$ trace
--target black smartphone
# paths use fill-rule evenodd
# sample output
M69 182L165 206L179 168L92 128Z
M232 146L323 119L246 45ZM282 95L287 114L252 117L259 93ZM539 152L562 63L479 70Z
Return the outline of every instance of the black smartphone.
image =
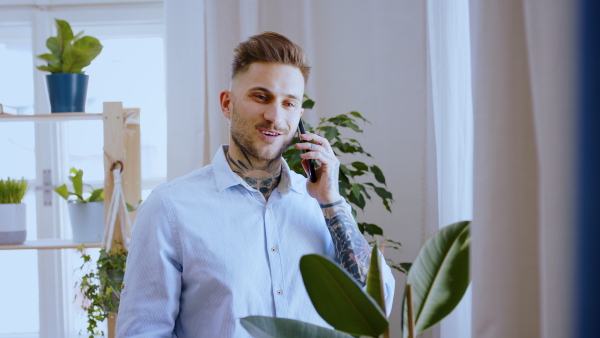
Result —
M309 176L310 180L314 183L317 182L317 178L314 165L314 160L312 159L308 159L309 171ZM303 123L302 119L300 118L299 122L299 126L298 126L300 134L305 134L306 132ZM300 139L300 142L307 142L301 139ZM309 150L304 150L304 152L305 152Z

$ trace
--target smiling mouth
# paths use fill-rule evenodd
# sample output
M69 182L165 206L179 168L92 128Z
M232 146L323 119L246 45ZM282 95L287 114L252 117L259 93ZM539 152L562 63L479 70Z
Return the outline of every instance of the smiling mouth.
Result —
M279 132L267 130L259 130L260 133L266 136L273 137L282 135L284 134Z

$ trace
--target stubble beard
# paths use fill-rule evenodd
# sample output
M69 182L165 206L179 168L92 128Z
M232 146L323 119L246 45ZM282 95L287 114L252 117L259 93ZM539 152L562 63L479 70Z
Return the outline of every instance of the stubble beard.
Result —
M283 153L291 144L293 140L293 134L282 137L287 137L282 144L282 145L276 152L271 152L257 145L252 139L251 135L247 134L249 130L256 130L258 126L252 126L245 120L240 117L235 108L235 103L232 106L231 122L230 131L233 142L243 151L248 155L260 161L267 161L269 162L281 157ZM264 129L275 129L274 125L268 126L264 125Z

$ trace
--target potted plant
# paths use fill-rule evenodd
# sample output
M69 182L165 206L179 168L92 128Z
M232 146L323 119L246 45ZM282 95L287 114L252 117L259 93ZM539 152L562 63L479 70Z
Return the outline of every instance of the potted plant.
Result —
M87 314L87 320L88 324L87 329L90 338L99 335L104 337L104 332L98 329L99 323L108 318L109 313L117 313L120 302L121 287L125 271L128 252L124 250L119 250L113 249L110 253L106 252L105 247L100 249L98 261L94 262L82 245L78 250L81 254L83 262L80 268L84 273L81 279L77 284L81 293L82 297L81 305Z
M69 179L72 183L73 191L69 191L66 184L64 184L54 189L56 192L68 202L68 207L73 233L73 241L82 243L87 242L100 242L101 240L104 228L104 189L94 189L89 185L90 191L84 195L83 190L83 171L71 167Z
M46 44L51 53L42 54L37 57L47 62L47 65L37 66L39 70L51 72L46 77L52 113L63 112L84 112L88 80L89 76L84 74L83 69L90 65L91 61L97 57L103 48L98 39L90 36L83 36L83 30L75 36L68 21L55 19L57 30L56 36L48 38Z
M375 337L389 337L388 328L389 323L385 315L385 305L381 283L380 265L375 245L372 252L365 293L357 281L336 263L323 256L315 255L304 255L300 262L300 268L306 289L317 312L334 330L291 319L257 316L250 316L241 319L241 323L248 332L257 338L268 337L299 337L348 338L360 336ZM408 273L403 307L404 337L413 338L415 333L423 332L440 321L456 307L462 298L470 282L469 271L470 221L455 223L439 230L424 243Z
M27 181L23 178L19 180L14 180L8 177L7 180L0 180L0 245L23 244L26 239L26 205L21 202L27 190L28 186Z

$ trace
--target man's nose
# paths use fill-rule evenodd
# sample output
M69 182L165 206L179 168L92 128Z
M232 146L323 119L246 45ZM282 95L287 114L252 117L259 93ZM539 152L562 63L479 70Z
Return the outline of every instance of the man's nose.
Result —
M273 123L274 124L278 124L282 118L283 117L284 109L280 103L278 102L272 102L274 103L268 105L265 109L264 115L264 119Z

